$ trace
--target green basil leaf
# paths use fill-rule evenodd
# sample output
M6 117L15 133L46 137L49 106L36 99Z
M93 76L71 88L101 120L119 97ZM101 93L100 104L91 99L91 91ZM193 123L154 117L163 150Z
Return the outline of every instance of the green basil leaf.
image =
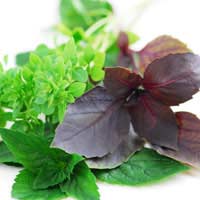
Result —
M86 84L84 83L79 82L75 82L71 84L68 89L68 92L74 96L74 97L78 97L82 96L85 91L86 87Z
M73 69L72 74L72 78L76 81L82 82L86 82L88 80L88 76L87 71L80 67L78 68Z

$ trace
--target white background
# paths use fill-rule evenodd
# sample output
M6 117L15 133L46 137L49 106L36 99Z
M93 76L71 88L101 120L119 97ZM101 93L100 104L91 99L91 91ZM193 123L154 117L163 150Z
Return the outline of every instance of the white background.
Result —
M143 14L138 16L137 9L140 9L140 5L136 8L135 4L140 4L144 0L112 0L115 10L118 15L119 22L123 28L127 28L131 29L141 37L141 41L135 47L140 48L153 38L162 34L168 34L178 38L186 43L195 53L200 54L200 1L196 0L152 0L150 5L148 6ZM0 0L0 57L8 53L10 62L13 63L14 55L19 52L34 49L40 43L46 43L52 46L55 33L49 33L51 27L58 22L58 0ZM115 186L104 184L99 184L101 196L101 200L131 200L135 199L144 200L148 199L161 200L168 200L177 198L182 200L195 199L199 199L200 177L198 170L192 170L186 173L180 174L161 183L150 186L140 187L133 187ZM10 193L14 178L18 171L17 168L0 165L0 200L11 200ZM196 94L194 99L174 109L193 112L200 117L200 94ZM136 15L138 20L134 22Z

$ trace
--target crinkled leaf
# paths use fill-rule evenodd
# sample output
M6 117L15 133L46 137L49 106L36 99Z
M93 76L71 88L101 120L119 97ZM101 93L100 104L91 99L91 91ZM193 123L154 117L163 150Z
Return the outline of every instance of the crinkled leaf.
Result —
M65 117L64 122L59 125L56 130L56 134L52 144L54 146L62 149L67 152L72 153L77 153L84 156L88 158L95 157L101 157L111 152L113 152L123 139L128 134L129 130L129 125L130 121L129 116L126 110L122 107L123 101L121 100L117 100L108 94L105 88L101 87L97 87L85 94L80 98L76 100L74 104L68 106L67 112Z
M7 147L4 142L0 142L0 163L4 163L8 162L17 163L17 162L15 158L8 148Z
M144 76L144 80L143 84L146 89L150 92L152 96L164 103L168 105L177 105L186 101L192 98L192 95L199 91L200 85L200 57L191 53L187 53L185 54L179 54L169 55L163 58L157 60L150 64L145 72Z
M137 136L132 127L131 125L129 134L119 145L113 153L110 153L105 156L101 158L93 158L86 160L86 162L90 168L99 169L109 169L117 167L121 165L122 163L127 161L134 153L142 148L144 144L144 141Z
M112 13L112 8L110 4L107 1L103 0L61 0L60 7L60 14L62 22L69 28L74 29L72 28L81 27L85 29L86 29L96 22L97 21L108 16Z
M68 180L62 184L61 185L61 190L67 194L68 195L74 197L78 200L98 200L100 199L99 196L98 188L96 184L96 179L95 177L88 167L84 162L80 162L75 168L73 172L73 174L70 178L70 180Z
M20 200L60 200L66 197L67 197L67 195L63 193L59 187L59 186L43 190L39 190L33 189L33 184L35 177L35 175L29 171L24 169L18 174L15 180L15 182L12 188L12 197L17 199Z
M70 155L59 149L50 148L47 139L40 136L30 134L26 134L5 129L0 129L0 133L2 137L8 148L16 158L25 168L29 170L33 173L35 173L35 177L34 188L39 189L44 189L50 186L53 186L63 181L70 176L72 172L75 165L83 159L83 158L77 155Z
M199 168L200 166L200 120L193 114L186 112L180 112L176 113L177 122L179 127L178 145L178 149L179 150L175 151L165 148L163 148L158 146L154 146L154 147L158 152L162 154L170 157L182 162Z
M183 165L180 163L176 161L161 155L150 149L145 149L135 154L126 162L119 167L115 169L107 170L98 170L94 171L94 172L96 176L99 180L113 184L128 185L139 185L151 183L168 177L179 172L181 172L188 169L188 167Z
M141 82L141 78L140 76L136 74L131 72L129 69L122 67L114 67L112 68L105 68L106 76L105 74L104 84L108 92L114 96L119 97L121 97L126 96L133 92L133 90L137 88L140 84Z
M128 110L130 114L133 127L138 134L139 135L147 140L148 142L162 146L174 149L177 149L177 143L178 129L175 116L172 110L167 106L159 102L154 99L147 93L144 93L139 95L140 96L136 99L134 98L130 100Z
M135 54L138 54L138 62L140 70L144 72L147 66L153 61L159 58L161 58L170 54L185 53L190 52L190 49L183 43L177 39L174 38L170 36L164 35L162 36L160 36L149 43L140 51L137 53Z

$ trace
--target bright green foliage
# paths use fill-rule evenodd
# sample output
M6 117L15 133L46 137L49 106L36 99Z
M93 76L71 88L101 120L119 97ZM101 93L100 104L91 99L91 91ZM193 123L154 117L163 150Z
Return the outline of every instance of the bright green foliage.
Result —
M68 195L74 197L78 200L99 200L99 195L95 177L87 166L84 162L80 162L75 168L73 172L73 174L70 178L70 180L68 180L61 185L61 190L67 194Z
M188 167L174 160L161 155L150 149L143 149L143 150L137 153L130 158L127 162L123 164L119 167L111 170L96 170L95 173L96 176L99 180L113 184L130 185L140 185L154 182L165 178L182 171L189 169Z
M86 84L84 83L79 82L75 82L70 85L68 90L71 95L72 93L72 96L77 97L79 97L83 95L86 88Z
M22 164L25 168L35 174L35 179L33 185L34 189L45 189L49 187L49 186L53 186L64 181L65 179L69 178L76 164L82 160L82 157L75 155L70 155L59 149L51 148L49 147L49 143L45 137L41 136L21 133L6 129L0 129L0 133L9 150L10 150L15 157L18 162Z
M0 163L5 163L10 162L15 163L17 162L15 158L11 152L9 150L6 145L2 142L0 142Z
M28 62L23 61L23 66L9 69L8 71L0 72L0 111L1 121L0 126L4 127L7 121L11 121L15 124L11 128L15 130L26 132L36 133L41 135L54 133L54 129L49 133L46 128L47 119L51 119L49 123L55 125L63 120L67 105L74 102L76 98L81 96L85 91L92 87L89 81L89 72L95 68L94 63L99 62L102 66L104 61L103 54L92 48L90 44L75 43L74 39L70 39L67 43L54 49L49 49L47 46L43 45L38 46L34 52L29 53ZM99 81L103 79L103 75L96 74L93 72L91 76ZM5 112L4 109L9 109L9 112ZM22 61L18 61L19 64Z
M61 20L65 25L67 28L72 29L77 27L81 27L84 29L86 29L97 21L108 16L112 13L112 8L110 4L107 1L103 0L61 0L60 7L60 12Z
M60 190L59 186L57 186L47 189L39 190L33 189L33 184L35 177L35 175L29 171L24 169L18 174L15 180L15 182L12 188L12 194L13 198L15 198L19 200L60 200L66 197L66 195Z

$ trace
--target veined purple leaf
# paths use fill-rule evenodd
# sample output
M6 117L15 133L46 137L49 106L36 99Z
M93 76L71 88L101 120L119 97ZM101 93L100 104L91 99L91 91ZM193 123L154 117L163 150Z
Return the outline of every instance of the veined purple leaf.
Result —
M111 169L119 166L123 163L127 161L135 152L140 150L143 146L144 145L144 141L137 136L132 126L130 126L130 130L129 134L125 137L123 141L121 142L113 153L110 153L105 156L101 158L95 158L87 159L86 161L88 165L90 168L99 169Z
M105 68L106 75L105 73L104 85L109 93L116 97L123 97L128 95L141 84L141 80L142 80L140 76L136 74L131 72L132 71L127 68L121 67L115 67L111 68Z
M149 65L144 74L144 78L143 85L145 89L149 91L151 95L165 104L170 105L177 105L191 99L194 94L199 91L200 85L200 56L196 55L192 53L187 53L183 54L179 54L169 55L163 58L156 60Z
M177 149L177 141L178 129L175 116L171 109L167 106L159 102L153 98L152 98L150 94L146 93L144 93L139 95L138 99L132 98L127 106L131 117L132 124L136 133L143 138L144 138L150 143L166 147L173 149Z
M164 35L155 39L149 43L140 51L135 53L137 55L139 64L139 67L142 72L144 72L147 66L153 61L159 58L165 57L166 56L170 54L185 53L192 51L183 43L177 39L174 38L170 36Z
M190 113L186 112L180 112L176 113L177 122L179 127L178 144L178 150L176 151L164 148L157 146L153 146L159 153L165 155L174 159L182 162L196 167L200 167L200 120L194 115Z
M68 106L67 112L63 123L58 126L55 137L53 141L52 146L60 148L69 153L76 153L84 156L88 158L95 157L102 157L109 153L112 153L126 136L129 132L130 120L129 114L123 106L123 100L117 100L113 97L107 93L106 89L102 87L96 87L78 99L75 103Z

